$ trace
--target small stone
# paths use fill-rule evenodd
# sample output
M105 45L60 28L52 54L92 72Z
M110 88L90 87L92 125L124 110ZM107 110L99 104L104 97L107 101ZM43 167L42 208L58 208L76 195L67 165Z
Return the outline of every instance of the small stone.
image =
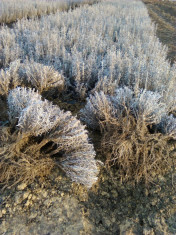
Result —
M20 190L24 190L27 186L27 184L25 183L21 183L23 184L18 185L17 189Z

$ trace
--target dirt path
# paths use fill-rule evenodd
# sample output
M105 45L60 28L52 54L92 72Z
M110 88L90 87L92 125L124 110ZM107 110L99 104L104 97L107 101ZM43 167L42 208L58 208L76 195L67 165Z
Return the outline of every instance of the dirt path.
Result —
M165 1L153 0L143 0L143 1L146 5L150 16L154 22L158 25L157 30L157 35L160 40L163 44L167 45L169 49L168 54L168 59L172 61L170 62L173 63L176 59L176 2Z
M55 170L48 180L43 184L33 184L29 186L22 184L12 190L6 190L0 197L1 206L0 207L0 220L1 218L0 234L9 235L13 234L20 235L26 234L57 235L116 235L120 234L127 235L167 235L176 234L176 181L175 175L160 178L156 185L146 188L141 184L135 187L125 184L120 184L116 173L109 174L105 169L100 174L99 180L88 193L84 187L73 183L61 173Z

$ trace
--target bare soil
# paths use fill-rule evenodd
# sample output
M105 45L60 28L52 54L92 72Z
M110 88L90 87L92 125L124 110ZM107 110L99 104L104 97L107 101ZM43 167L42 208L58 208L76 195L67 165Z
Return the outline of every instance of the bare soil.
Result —
M169 1L153 0L143 0L144 4L145 3L151 18L157 25L157 35L161 42L168 47L168 58L171 62L172 64L176 59L176 2Z

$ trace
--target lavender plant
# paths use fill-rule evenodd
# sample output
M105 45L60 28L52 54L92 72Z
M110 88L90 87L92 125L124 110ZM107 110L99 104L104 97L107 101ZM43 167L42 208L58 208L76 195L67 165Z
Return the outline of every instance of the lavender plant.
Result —
M13 184L23 181L29 183L33 182L36 178L42 179L50 173L54 166L58 166L75 182L83 184L89 188L95 183L97 179L98 169L95 158L95 152L93 146L89 141L86 129L85 128L76 117L72 116L70 112L63 112L59 107L52 105L49 101L45 100L43 101L40 95L30 88L28 89L19 87L10 91L9 96L8 95L9 118L10 123L9 127L1 127L0 159L0 170L1 172L0 181L6 185Z
M102 136L101 141L102 151L107 157L106 163L108 166L117 165L119 175L122 181L126 181L130 180L134 183L144 180L146 184L154 181L156 174L164 174L172 169L176 162L172 144L175 139L176 125L176 119L173 115L169 115L169 107L163 102L163 98L159 93L143 90L135 92L126 87L124 88L118 88L113 96L106 95L102 92L93 94L87 99L87 103L84 109L81 110L82 121L87 124L90 128L100 131Z
M64 76L68 78L69 86L82 97L86 97L88 92L94 88L95 91L103 90L106 94L113 94L117 86L128 86L131 90L143 89L160 92L161 94L168 89L168 85L172 83L172 87L176 87L175 70L166 59L167 53L167 48L162 45L156 35L156 28L149 17L146 7L142 2L133 0L130 1L126 0L122 1L118 0L111 1L107 0L91 6L84 6L68 12L59 12L55 15L45 16L38 20L34 19L29 20L25 19L17 22L12 29L3 26L0 31L0 64L5 67L8 67L10 62L17 58L24 60L27 58L36 62L51 65L58 71L63 71Z
M31 0L30 2L25 0L1 0L0 5L0 24L5 23L7 24L12 23L22 18L41 17L39 16L55 13L58 11L65 11L70 9L71 8L82 5L83 4L92 4L97 1L93 0L36 0Z
M9 68L0 70L0 95L7 95L10 89L12 89L18 86L26 86L31 87L36 89L41 93L53 87L57 87L60 92L64 89L65 79L63 75L56 71L54 69L52 66L48 66L32 61L24 61L24 63L21 63L20 60L15 60L14 62L10 63L10 64Z

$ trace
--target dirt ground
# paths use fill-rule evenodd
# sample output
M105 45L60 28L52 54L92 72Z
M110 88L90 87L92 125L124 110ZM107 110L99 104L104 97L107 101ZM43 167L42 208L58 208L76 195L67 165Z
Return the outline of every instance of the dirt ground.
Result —
M167 1L155 0L143 0L147 7L149 14L152 19L157 25L157 35L161 42L168 47L168 58L171 62L172 64L176 59L176 2Z
M102 169L98 181L89 192L84 187L71 182L64 174L55 169L52 175L42 184L34 183L29 186L21 184L14 188L1 192L0 201L0 220L1 218L0 234L6 235L17 234L24 235L22 234L61 235L146 235L167 235L176 234L176 174L171 174L165 177L159 177L155 184L147 188L141 183L135 187L127 184L120 184L118 177L118 172L112 172Z

